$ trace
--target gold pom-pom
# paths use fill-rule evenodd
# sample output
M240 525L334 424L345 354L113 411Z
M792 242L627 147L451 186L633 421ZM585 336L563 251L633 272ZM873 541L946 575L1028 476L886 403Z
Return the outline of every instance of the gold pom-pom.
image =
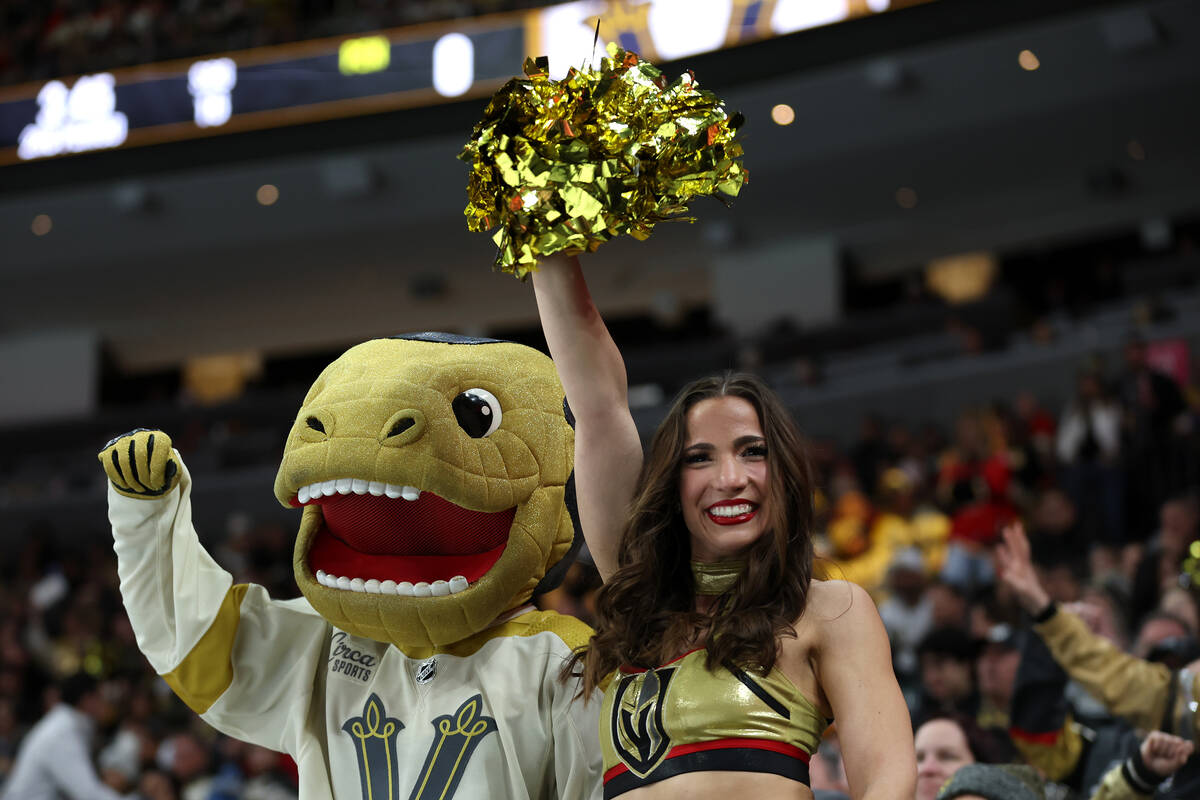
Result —
M1187 555L1183 563L1179 584L1185 588L1200 589L1200 540L1196 540L1190 544Z
M686 219L687 205L697 195L736 197L747 178L740 144L733 141L742 116L729 114L714 93L700 89L690 72L669 83L659 69L611 43L599 69L571 70L561 82L550 79L545 58L525 61L525 78L512 78L493 96L459 158L471 164L466 212L471 231L497 230L493 238L499 249L495 266L523 278L536 267L538 257L561 251L576 253L595 250L604 242L623 233L644 241L659 221Z

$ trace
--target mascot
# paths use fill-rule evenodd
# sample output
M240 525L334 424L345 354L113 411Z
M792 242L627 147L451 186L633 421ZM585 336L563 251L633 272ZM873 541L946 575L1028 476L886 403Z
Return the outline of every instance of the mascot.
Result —
M191 481L183 462L163 432L139 430L115 439L99 455L110 482L109 503L122 595L142 652L178 695L216 729L234 737L290 754L298 764L302 800L451 800L455 798L599 798L598 702L582 703L576 683L558 680L563 661L589 638L591 630L573 618L537 611L528 603L534 590L557 583L574 553L571 421L552 361L531 347L434 333L369 341L352 348L323 371L305 399L287 440L274 491L281 504L303 509L292 565L303 598L277 602L257 585L237 585L201 546L191 523Z

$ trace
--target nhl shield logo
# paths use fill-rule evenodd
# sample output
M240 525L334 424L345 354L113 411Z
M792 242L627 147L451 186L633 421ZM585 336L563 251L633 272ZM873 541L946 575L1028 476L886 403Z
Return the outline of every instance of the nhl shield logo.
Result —
M614 750L629 770L640 777L644 777L654 770L668 752L672 742L663 725L663 708L669 683L676 667L668 667L633 675L623 676L618 683L612 707L611 731Z

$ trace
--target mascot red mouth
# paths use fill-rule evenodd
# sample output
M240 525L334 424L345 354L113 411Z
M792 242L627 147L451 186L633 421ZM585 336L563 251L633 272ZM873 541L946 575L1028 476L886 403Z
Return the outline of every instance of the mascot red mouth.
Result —
M375 491L377 485L359 481L330 481L332 493L325 494L310 486L301 490L292 505L319 505L324 519L309 548L308 565L321 585L350 591L408 596L437 596L457 593L479 579L497 562L505 549L517 508L494 512L468 510L432 493L405 487L386 486L386 491Z

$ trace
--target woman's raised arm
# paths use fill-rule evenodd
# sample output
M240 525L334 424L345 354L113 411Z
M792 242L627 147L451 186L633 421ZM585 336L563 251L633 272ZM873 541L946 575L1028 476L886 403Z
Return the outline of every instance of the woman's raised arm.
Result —
M623 359L593 302L576 257L549 256L543 259L532 277L542 328L575 419L575 476L579 513L585 539L602 579L607 580L616 569L619 541L643 459L639 436L628 407L626 370Z

